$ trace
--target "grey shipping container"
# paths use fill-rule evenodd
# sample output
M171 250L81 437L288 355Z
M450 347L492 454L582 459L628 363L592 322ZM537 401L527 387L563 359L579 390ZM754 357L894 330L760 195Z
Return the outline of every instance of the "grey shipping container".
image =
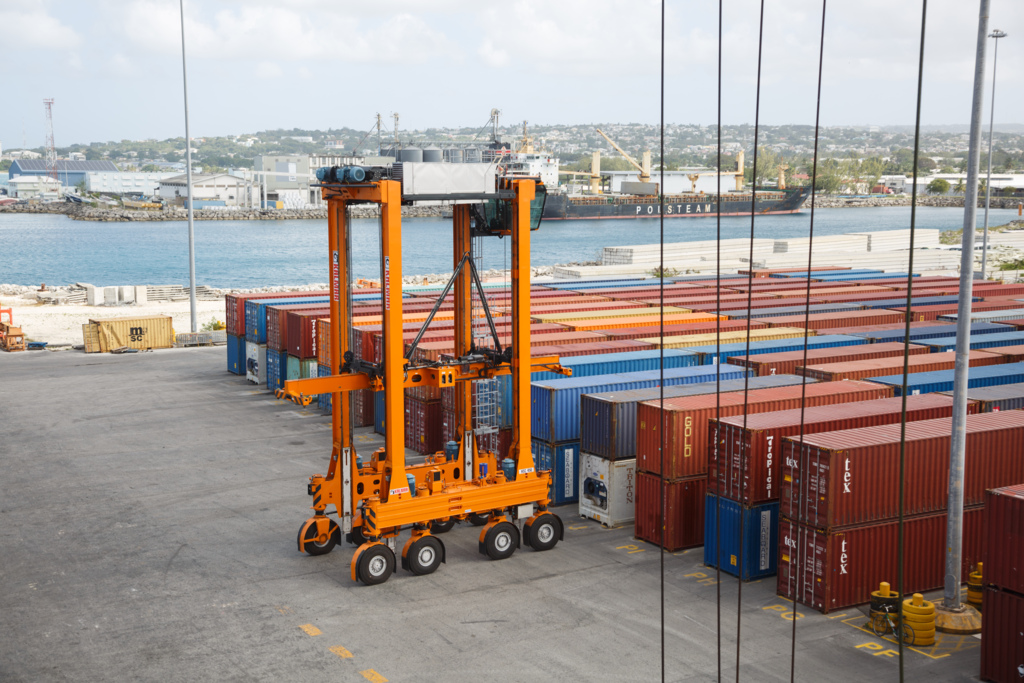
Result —
M1005 411L1009 410L1024 409L1024 382L1006 385L971 388L967 389L967 399L978 402L978 413ZM940 393L953 396L952 390Z

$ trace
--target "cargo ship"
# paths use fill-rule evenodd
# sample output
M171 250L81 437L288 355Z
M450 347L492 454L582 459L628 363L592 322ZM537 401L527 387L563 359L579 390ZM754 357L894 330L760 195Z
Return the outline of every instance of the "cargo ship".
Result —
M548 193L543 214L543 220L616 219L659 217L659 197L655 195L575 195ZM664 216L668 218L685 217L706 217L719 215L719 196L705 193L670 194L664 197ZM753 211L757 214L786 214L798 212L810 194L810 187L797 187L784 190L774 188L757 191ZM721 216L751 216L752 193L747 191L723 193L721 197Z

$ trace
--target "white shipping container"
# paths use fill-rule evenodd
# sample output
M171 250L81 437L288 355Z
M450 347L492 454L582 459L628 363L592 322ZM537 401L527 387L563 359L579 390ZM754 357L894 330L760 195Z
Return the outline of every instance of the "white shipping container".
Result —
M245 370L246 378L249 382L254 383L262 387L266 387L267 383L267 345L246 341L246 353Z
M612 461L581 451L579 477L580 482L579 511L581 516L596 520L609 527L613 527L633 522L635 517L636 458Z

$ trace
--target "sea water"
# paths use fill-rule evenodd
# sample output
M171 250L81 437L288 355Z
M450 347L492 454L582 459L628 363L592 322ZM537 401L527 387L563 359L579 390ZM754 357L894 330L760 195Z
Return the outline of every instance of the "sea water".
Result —
M4 213L0 215L0 283L28 285L60 285L83 281L97 286L128 284L187 284L189 275L186 222L100 222L74 221L65 216ZM195 221L195 238L197 283L220 288L246 288L328 282L327 220L258 220L254 221ZM658 243L662 223L657 217L622 220L547 221L532 233L532 266L599 260L602 247ZM411 218L403 221L403 270L406 275L450 272L453 266L451 220L438 218ZM815 236L909 228L910 207L817 209L814 230ZM356 277L379 278L379 220L358 218L353 224L353 271ZM753 235L759 238L792 238L809 236L810 213L756 216ZM711 217L665 219L665 242L714 240L718 222ZM917 227L947 230L962 227L963 208L920 207L917 216ZM508 268L511 264L510 239L484 238L482 268ZM721 238L750 238L751 217L722 217ZM990 225L1000 225L1018 217L1015 209L990 210ZM978 212L979 225L984 213Z

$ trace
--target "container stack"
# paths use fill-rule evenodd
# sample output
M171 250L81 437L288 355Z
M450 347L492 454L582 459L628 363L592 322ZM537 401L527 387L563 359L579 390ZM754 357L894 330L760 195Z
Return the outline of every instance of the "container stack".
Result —
M1006 683L1020 681L1024 670L1024 483L986 491L984 519L986 557L982 579L984 585L982 615L981 678L987 681Z
M778 593L824 613L863 602L879 580L896 576L901 425L897 423L783 438L780 546ZM906 423L904 509L905 593L928 591L943 586L951 416ZM966 578L983 555L982 511L986 489L1024 481L1024 460L1019 457L1017 445L1024 436L1024 411L970 414L965 422L966 446L964 491L963 574Z

